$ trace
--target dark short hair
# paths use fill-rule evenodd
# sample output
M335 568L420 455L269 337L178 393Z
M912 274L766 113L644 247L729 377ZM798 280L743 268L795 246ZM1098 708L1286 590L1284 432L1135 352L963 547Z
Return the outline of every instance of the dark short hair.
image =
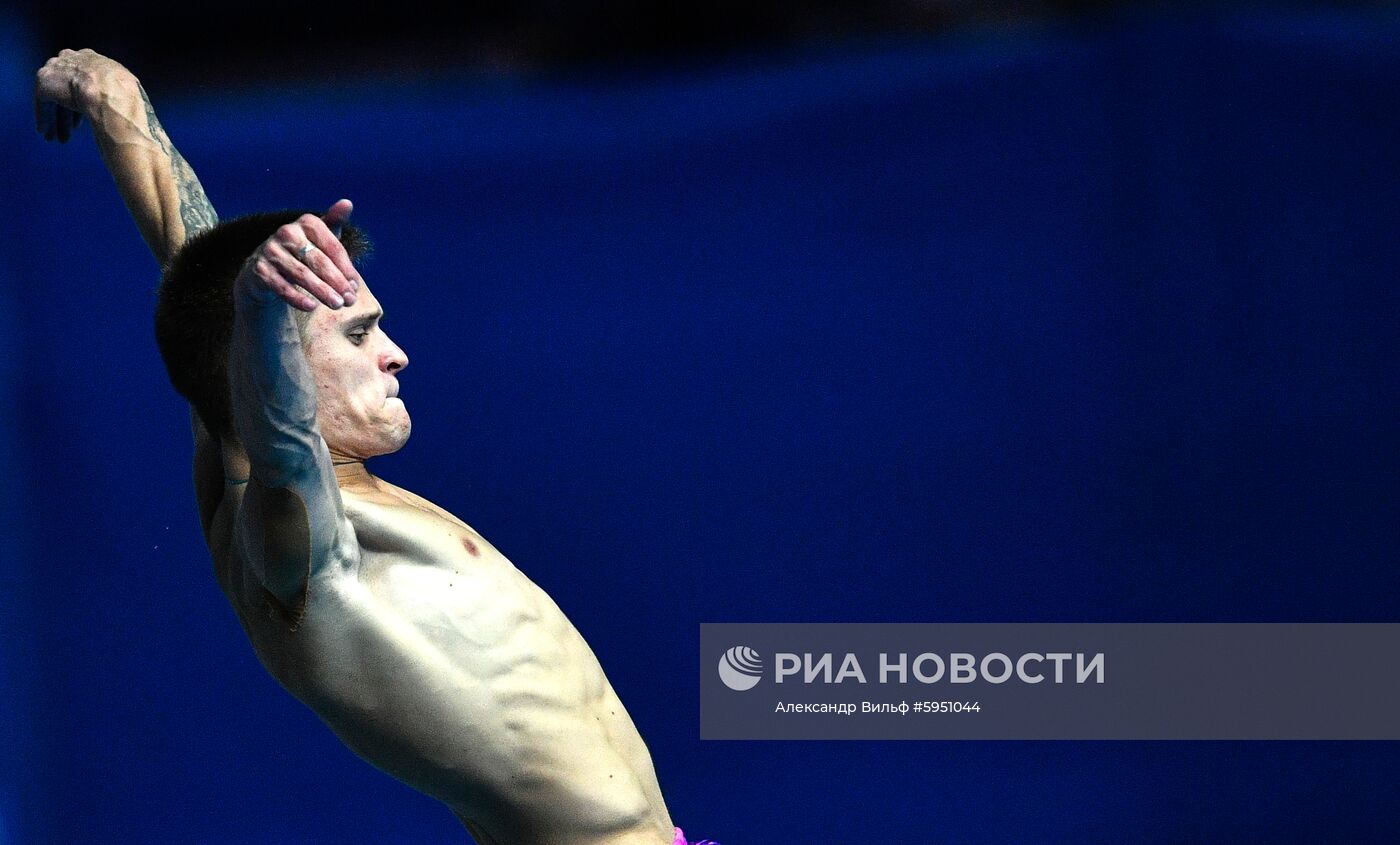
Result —
M227 366L228 348L234 322L233 283L247 258L281 226L312 212L288 210L255 214L227 220L192 237L167 264L158 289L155 322L156 341L173 387L192 405L209 432L215 436L233 436ZM358 264L370 252L370 242L360 228L346 223L339 237L351 260Z

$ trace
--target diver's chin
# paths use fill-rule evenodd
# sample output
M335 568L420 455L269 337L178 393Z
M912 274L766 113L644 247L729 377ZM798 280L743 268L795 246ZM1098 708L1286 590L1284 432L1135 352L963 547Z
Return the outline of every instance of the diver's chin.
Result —
M387 439L386 445L389 447L384 454L396 452L404 447L408 441L411 435L411 423L405 412L404 421L401 427L396 427Z
M357 454L363 454L365 459L391 454L401 450L411 435L411 423L405 413L402 418L387 424L381 421L373 435L360 441Z

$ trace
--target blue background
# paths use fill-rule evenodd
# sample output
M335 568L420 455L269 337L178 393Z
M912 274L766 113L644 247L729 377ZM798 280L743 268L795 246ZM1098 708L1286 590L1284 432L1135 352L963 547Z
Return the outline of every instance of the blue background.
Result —
M1373 12L1203 13L1117 16L1086 26L930 42L895 40L696 64L526 78L348 79L338 86L152 98L222 216L352 198L378 249L365 274L387 311L386 327L412 358L401 385L416 424L410 446L373 468L465 518L552 595L590 642L649 745L676 823L722 842L1179 842L1386 841L1400 823L1400 749L1393 743L699 742L697 626L703 621L1396 621L1400 530L1396 252L1400 17ZM45 144L29 127L34 48L16 27L0 27L0 163L4 163L0 391L7 399L0 442L0 640L1 842L382 843L467 841L448 811L364 764L262 672L211 576L190 492L188 418L165 380L150 329L156 271L86 135L63 147Z

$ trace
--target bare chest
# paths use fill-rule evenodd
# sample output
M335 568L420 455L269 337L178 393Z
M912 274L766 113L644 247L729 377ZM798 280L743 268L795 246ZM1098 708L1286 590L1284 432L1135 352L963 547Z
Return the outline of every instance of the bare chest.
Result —
M486 819L494 812L487 798L505 789L566 829L581 824L629 825L649 815L655 778L646 749L590 648L553 600L465 522L411 494L392 491L368 497L344 492L342 499L360 551L357 569L312 578L303 623L294 632L247 601L240 615L264 663L288 688L320 714L347 745L402 780L462 810ZM538 785L520 793L521 783Z
M346 511L356 531L361 553L357 581L384 611L413 627L421 638L452 653L466 651L475 661L517 663L519 654L531 654L543 670L586 676L595 664L583 640L552 599L475 530L456 517L420 498L396 489L390 494L370 498L345 496Z

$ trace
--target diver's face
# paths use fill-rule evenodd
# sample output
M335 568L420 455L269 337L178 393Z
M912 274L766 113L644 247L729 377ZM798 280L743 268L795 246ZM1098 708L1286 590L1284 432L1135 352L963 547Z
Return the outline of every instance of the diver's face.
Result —
M396 376L408 363L406 355L381 329L382 309L366 283L360 284L354 305L335 310L321 307L312 312L306 328L304 351L318 390L318 424L323 438L333 456L361 459L394 452L406 444L412 424L404 403L398 397L399 386Z

